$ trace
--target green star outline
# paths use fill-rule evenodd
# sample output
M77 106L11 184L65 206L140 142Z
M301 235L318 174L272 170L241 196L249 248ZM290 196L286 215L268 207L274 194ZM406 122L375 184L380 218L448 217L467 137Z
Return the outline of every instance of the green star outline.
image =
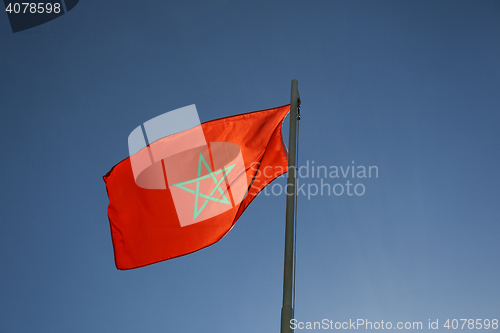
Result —
M207 205L209 200L225 204L231 205L231 202L227 198L220 186L229 173L234 167L236 163L227 167L225 167L213 173L201 152L198 163L198 169L197 178L192 179L187 181L180 182L172 184L172 185L177 187L190 193L195 194L195 202L194 213L193 222ZM204 194L199 192L200 181L210 177L214 182L215 186L209 195ZM205 176L201 176L201 169L202 163L209 173ZM200 196L206 200L202 205L200 209L197 209ZM196 190L185 187L186 184L196 183ZM218 190L222 197L222 199L212 197L216 190ZM223 175L220 180L217 180L216 175L220 174L221 172Z

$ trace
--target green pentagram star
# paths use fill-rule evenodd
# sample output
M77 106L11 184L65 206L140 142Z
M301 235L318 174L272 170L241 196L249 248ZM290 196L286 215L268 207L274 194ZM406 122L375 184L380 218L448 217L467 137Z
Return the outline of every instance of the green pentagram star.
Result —
M225 204L231 205L231 202L227 198L223 191L220 187L223 181L236 164L236 163L227 167L221 169L213 173L210 167L201 153L200 154L198 166L197 178L192 179L190 180L172 184L172 185L177 187L190 193L195 194L195 202L193 222L207 205L209 200ZM209 195L204 194L200 192L200 181L210 177L214 181L215 186L212 190ZM202 163L209 173L205 176L201 176L201 169ZM199 197L205 198L205 201L199 209L198 208ZM185 185L195 183L196 183L196 190L185 187ZM222 198L212 197L217 190L221 194ZM222 176L220 180L217 180L216 175L221 174L222 172Z

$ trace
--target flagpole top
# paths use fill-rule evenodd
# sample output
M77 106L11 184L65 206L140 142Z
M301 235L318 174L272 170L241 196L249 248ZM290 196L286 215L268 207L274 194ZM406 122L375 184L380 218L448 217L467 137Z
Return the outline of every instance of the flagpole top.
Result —
M298 89L298 80L296 79L292 79L291 83L292 89L292 95L293 97L295 93L296 94L297 100L297 106L300 107L301 102L300 95Z

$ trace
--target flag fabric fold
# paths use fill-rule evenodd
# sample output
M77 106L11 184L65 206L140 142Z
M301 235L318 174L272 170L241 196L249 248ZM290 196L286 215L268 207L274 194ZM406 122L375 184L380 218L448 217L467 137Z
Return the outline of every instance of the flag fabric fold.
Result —
M117 269L130 269L144 266L191 253L216 243L226 235L259 192L275 179L287 171L288 162L281 129L283 121L290 109L290 104L280 107L222 118L200 124L208 146L207 152L197 152L189 154L193 161L192 166L183 166L184 156L162 160L164 170L172 170L176 168L186 172L192 172L193 176L182 179L182 172L178 180L173 181L173 176L165 171L165 181L172 186L161 189L149 189L138 186L133 171L130 157L115 165L104 177L109 199L108 214ZM225 147L230 147L228 154L227 163L218 162L214 154ZM190 209L186 214L180 212L179 200L181 196L190 200L184 205ZM219 207L226 207L221 214L214 213ZM245 184L243 191L239 188L234 184ZM181 221L188 219L187 223Z

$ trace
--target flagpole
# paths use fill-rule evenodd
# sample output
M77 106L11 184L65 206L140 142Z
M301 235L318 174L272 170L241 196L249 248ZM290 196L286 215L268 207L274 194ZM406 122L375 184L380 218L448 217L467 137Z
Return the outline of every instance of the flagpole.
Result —
M298 118L297 115L297 110L300 103L300 99L298 91L298 81L294 79L291 84L290 121L289 129L288 162L288 168L286 192L287 193L286 202L286 216L285 239L284 267L283 290L283 302L281 314L281 333L289 333L293 332L290 326L290 322L294 316L293 301L294 267L294 225L295 219L294 215L295 209L295 201L296 189L295 191L296 177L296 131Z

